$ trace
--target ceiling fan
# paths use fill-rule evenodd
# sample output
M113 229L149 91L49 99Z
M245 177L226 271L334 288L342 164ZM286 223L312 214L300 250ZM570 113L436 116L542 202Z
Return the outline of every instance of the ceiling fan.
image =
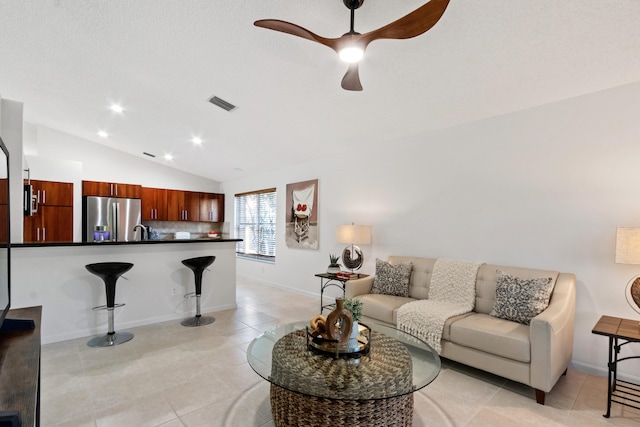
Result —
M338 38L327 38L319 36L304 28L289 22L273 19L258 20L253 25L290 34L310 40L327 46L337 52L342 60L350 64L341 84L343 89L355 91L362 91L362 86L359 78L358 63L369 43L379 39L407 39L423 34L434 26L443 15L449 3L449 0L432 0L401 18L383 27L364 34L360 34L354 30L354 22L355 10L362 6L365 0L342 0L346 7L350 9L351 16L349 32Z

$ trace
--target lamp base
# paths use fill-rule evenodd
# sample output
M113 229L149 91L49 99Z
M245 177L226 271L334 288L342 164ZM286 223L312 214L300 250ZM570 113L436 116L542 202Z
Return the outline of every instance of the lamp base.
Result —
M352 245L347 247L343 250L342 257L343 265L347 268L353 271L358 269L364 264L364 259L362 251L357 245ZM356 258L352 258L355 253Z
M639 313L640 313L640 276L636 276L630 280L625 289L625 296L628 303L632 309Z

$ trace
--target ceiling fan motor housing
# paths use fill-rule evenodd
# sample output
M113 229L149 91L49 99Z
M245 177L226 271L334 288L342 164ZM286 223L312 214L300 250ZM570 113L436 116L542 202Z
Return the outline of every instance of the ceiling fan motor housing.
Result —
M364 0L343 0L343 2L347 8L352 9L358 9L364 2Z

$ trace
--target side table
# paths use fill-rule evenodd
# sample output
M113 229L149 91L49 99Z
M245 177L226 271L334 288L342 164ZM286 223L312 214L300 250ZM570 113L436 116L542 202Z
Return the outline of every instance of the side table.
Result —
M613 402L640 410L640 406L634 406L634 403L640 405L640 385L620 380L617 377L617 367L619 362L632 359L640 359L640 356L632 356L619 358L620 348L627 344L640 342L640 325L638 320L632 320L609 316L602 316L594 327L591 333L609 337L608 387L607 406L607 411L604 417L610 418L611 404ZM625 341L619 344L619 340Z
M325 273L314 274L315 276L320 278L321 282L320 309L320 314L322 314L322 311L326 308L335 306L332 304L323 305L323 294L326 288L332 286L338 287L342 290L343 298L345 293L345 285L347 281L357 279L363 278L369 276L367 274L363 274L357 273L357 277L353 278L349 278L339 277L335 274Z

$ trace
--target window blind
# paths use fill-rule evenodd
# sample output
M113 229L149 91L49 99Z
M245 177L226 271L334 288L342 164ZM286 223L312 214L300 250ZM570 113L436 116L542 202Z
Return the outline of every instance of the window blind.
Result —
M245 193L235 195L235 236L243 241L238 243L236 251L238 255L271 261L275 261L276 215L277 200L276 189L273 188Z

